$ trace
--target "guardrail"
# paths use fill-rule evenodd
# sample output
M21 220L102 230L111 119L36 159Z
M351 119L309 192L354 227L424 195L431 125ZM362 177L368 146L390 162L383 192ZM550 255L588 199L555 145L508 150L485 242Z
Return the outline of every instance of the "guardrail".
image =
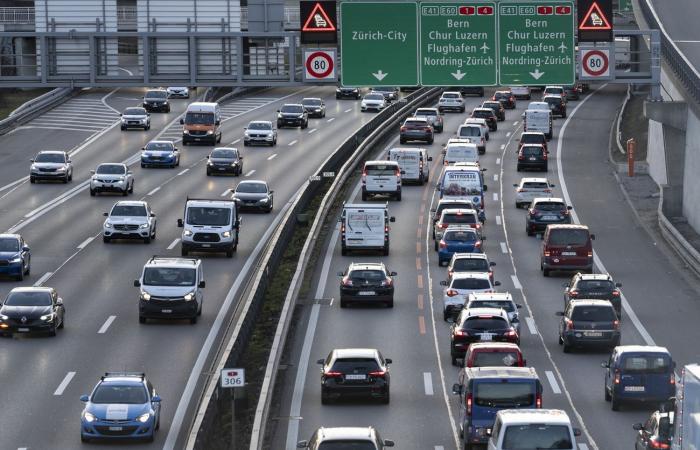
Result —
M659 203L657 211L658 221L661 233L666 241L682 259L688 267L698 276L700 276L700 253L683 235L666 216L663 211L663 188L659 189L660 195Z
M0 24L35 24L35 7L0 7Z
M0 135L4 134L18 126L30 120L39 114L47 110L56 106L64 101L74 93L74 89L70 88L57 88L40 96L26 102L10 113L10 116L0 121Z

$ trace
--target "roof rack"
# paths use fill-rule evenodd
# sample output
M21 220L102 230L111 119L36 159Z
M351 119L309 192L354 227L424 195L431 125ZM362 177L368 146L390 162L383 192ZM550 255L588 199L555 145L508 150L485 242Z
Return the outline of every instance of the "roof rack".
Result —
M186 199L186 201L202 201L223 202L230 202L235 204L235 201L230 199L221 198L217 199L203 198L190 198L189 195Z
M154 262L160 260L173 260L173 259L189 261L195 264L198 260L197 258L189 257L181 257L163 256L153 255L149 260L149 262Z
M141 372L127 372L121 371L123 372L106 372L104 376L101 377L101 381L108 377L138 377L142 379L145 378L145 373Z

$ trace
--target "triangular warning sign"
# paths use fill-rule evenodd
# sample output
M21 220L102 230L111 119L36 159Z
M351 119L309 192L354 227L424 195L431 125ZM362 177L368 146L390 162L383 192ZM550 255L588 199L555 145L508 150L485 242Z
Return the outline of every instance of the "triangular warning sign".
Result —
M593 2L588 11L579 25L579 30L613 30L608 19L601 9L597 2Z
M301 31L309 32L336 31L336 28L334 24L330 19L328 15L320 3L316 3L312 11L309 15Z

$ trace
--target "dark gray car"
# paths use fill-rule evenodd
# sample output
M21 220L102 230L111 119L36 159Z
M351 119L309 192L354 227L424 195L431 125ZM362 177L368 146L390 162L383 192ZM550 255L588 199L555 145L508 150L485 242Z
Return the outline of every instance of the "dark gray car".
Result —
M584 299L580 300L570 300L564 312L556 312L561 318L559 326L559 344L563 346L564 353L569 353L573 347L605 347L611 350L620 344L621 336L619 320L612 304L606 300Z
M236 148L215 148L207 157L206 175L209 176L216 174L232 174L236 176L242 175L243 167L243 157Z
M239 209L251 209L264 211L268 213L272 211L273 207L273 197L274 191L270 190L267 182L260 180L247 180L240 182L233 193L232 199L237 203Z

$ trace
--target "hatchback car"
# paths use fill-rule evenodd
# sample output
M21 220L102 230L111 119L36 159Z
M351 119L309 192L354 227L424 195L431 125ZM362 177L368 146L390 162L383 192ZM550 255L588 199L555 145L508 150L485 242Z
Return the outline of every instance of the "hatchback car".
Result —
M513 86L510 88L511 92L516 99L525 99L530 100L531 98L531 90L529 86Z
M487 257L486 253L454 253L447 267L447 273L448 281L454 274L461 273L477 272L488 273L493 283L494 277L493 267L497 264L494 262L490 262Z
M650 415L645 423L635 423L632 428L637 431L634 450L647 450L670 449L673 436L674 418L675 413L671 411L669 412L656 411Z
M171 168L178 167L180 163L180 154L178 149L172 141L151 141L142 148L141 161L141 167L169 167Z
M498 101L503 104L504 108L509 109L516 109L516 100L515 96L512 91L496 91L491 100Z
M562 318L559 325L559 344L563 349L564 353L569 353L573 347L604 347L610 350L619 345L621 337L619 320L611 303L606 300L593 300L583 299L581 300L571 300L564 311L555 313Z
M470 117L474 118L478 118L486 120L488 126L490 131L497 131L498 124L497 126L498 119L494 112L491 108L474 108L472 112Z
M183 98L187 99L190 95L189 92L189 88L185 86L173 86L165 88L169 98Z
M110 211L102 214L107 218L103 225L103 242L108 243L115 239L139 239L148 245L156 236L156 225L157 227L156 215L150 208L147 202L143 201L121 201L115 203Z
M277 131L273 126L272 121L251 121L245 129L244 127L244 135L243 142L245 146L256 144L262 144L271 146L275 146L277 142Z
M31 266L31 255L30 248L20 234L0 234L0 274L5 274L14 277L17 281L21 281L30 274Z
M242 174L243 170L243 157L236 148L225 148L215 148L207 157L206 175L209 176L216 174L231 174L238 176Z
M430 124L433 128L435 133L442 133L444 129L444 120L442 116L439 112L437 108L419 108L414 112L414 117L424 118L427 119Z
M107 372L99 381L90 395L81 395L80 400L86 404L81 414L81 426L80 434L82 442L88 442L92 440L144 440L152 443L160 423L161 399L150 382L143 373L114 372Z
M439 219L433 225L434 250L438 252L439 246L439 242L442 238L445 231L452 225L468 225L481 233L481 223L478 216L478 212L474 209L455 209L451 208L443 210Z
M547 152L543 146L538 144L527 144L522 146L519 150L516 170L519 171L527 169L529 170L548 171L548 157Z
M325 359L320 359L316 362L321 365L321 404L327 404L331 401L343 397L368 397L372 399L378 399L385 404L390 404L390 377L389 366L393 360L384 357L378 350L366 348L333 349Z
M459 359L463 359L470 345L477 342L507 342L519 344L520 340L517 331L511 324L505 311L499 308L474 308L463 310L456 321L452 324L450 332L450 353L452 364L456 366Z
M478 253L483 251L482 245L485 238L479 235L477 231L468 226L460 225L451 225L444 233L438 244L438 262L440 266L447 265L455 253Z
M546 197L542 198L534 198L529 207L525 219L526 232L529 237L546 229L549 224L571 224L571 216L570 211L572 208L565 203L563 199L551 197Z
M480 126L484 130L485 134L485 139L487 142L490 138L490 128L488 123L486 119L474 117L468 117L463 124L466 125L472 125L472 124Z
M91 171L90 187L89 191L91 196L95 196L97 193L108 192L117 192L125 196L133 192L134 186L134 180L133 175L126 165L121 163L102 163L93 171Z
M310 440L302 440L297 443L297 448L313 450L335 449L342 448L375 450L384 450L385 448L394 447L394 441L387 439L382 439L377 430L372 427L321 427L315 431Z
M308 113L304 106L300 104L284 104L277 112L277 128L288 127L299 127L305 130L308 126Z
M54 288L46 287L17 287L10 291L0 309L0 334L5 335L16 333L47 333L51 336L55 336L58 329L64 328L65 320L65 310L62 299L58 295Z
M514 343L504 342L478 342L470 344L464 358L464 363L463 367L467 368L480 367L526 367L526 361L518 345Z
M618 288L622 287L622 283L615 283L609 274L587 274L576 272L570 281L564 284L564 308L571 299L602 299L610 301L615 308L618 319L622 319L622 311L621 292Z
M168 94L166 90L162 89L154 89L146 91L144 96L142 105L147 112L161 112L170 113L170 105L168 101Z
M383 110L387 106L387 102L384 96L381 93L371 92L364 96L361 102L361 111L363 112L373 110L378 112Z
M30 183L34 183L38 181L46 181L57 180L66 183L72 181L73 169L72 162L68 154L64 151L40 151L34 158L30 160L31 164L29 177Z
M381 303L392 309L394 302L394 287L393 278L398 273L389 271L383 263L351 263L346 271L337 273L340 278L340 308L346 308L351 302L371 304Z
M505 121L505 109L502 103L498 101L484 101L481 106L483 108L488 108L492 109L498 120L499 121Z
M270 190L266 181L258 180L246 180L239 183L233 192L232 198L237 204L240 210L249 209L260 210L269 213L273 210L274 190Z
M440 199L436 207L430 210L432 217L432 223L434 224L440 219L443 210L448 209L474 209L473 201L472 203L471 200L463 199L448 198ZM434 235L434 229L433 232Z
M552 95L548 95L544 97L543 101L549 105L553 117L555 116L559 116L563 118L567 118L567 107L565 98L558 96Z
M565 90L563 86L557 86L551 85L545 87L542 92L542 98L546 97L548 95L555 95L563 97L561 98L566 98L566 94Z
M430 145L434 140L434 130L426 118L408 117L400 127L400 144L404 144L409 141L420 141L425 142Z
M129 107L120 115L121 121L120 129L123 131L132 128L141 128L144 130L150 130L150 115L143 107Z
M446 322L450 317L455 318L463 308L470 294L476 292L494 292L494 287L501 285L500 281L492 282L488 272L469 272L465 273L456 273L448 280L439 282L441 286L444 286L443 295L443 318Z
M372 87L371 92L378 93L383 95L387 103L391 103L393 101L398 100L399 93L399 89L396 87L382 86Z
M323 100L319 98L303 98L301 102L307 112L309 117L322 118L326 116L326 106Z
M465 105L464 100L460 92L451 91L443 92L438 102L438 109L440 113L447 111L457 111L461 113L465 113Z
M515 207L520 208L531 204L533 199L538 198L547 198L552 196L552 189L556 186L549 182L547 178L537 178L523 177L518 184L513 184L516 192Z
M470 294L465 304L465 309L478 308L499 308L504 310L508 315L509 320L519 334L520 334L520 321L519 310L523 306L520 304L515 302L511 294L507 292L498 292L496 293L474 293Z
M570 100L575 101L579 100L580 96L579 88L577 86L573 85L563 86L565 92L566 100L568 101Z

